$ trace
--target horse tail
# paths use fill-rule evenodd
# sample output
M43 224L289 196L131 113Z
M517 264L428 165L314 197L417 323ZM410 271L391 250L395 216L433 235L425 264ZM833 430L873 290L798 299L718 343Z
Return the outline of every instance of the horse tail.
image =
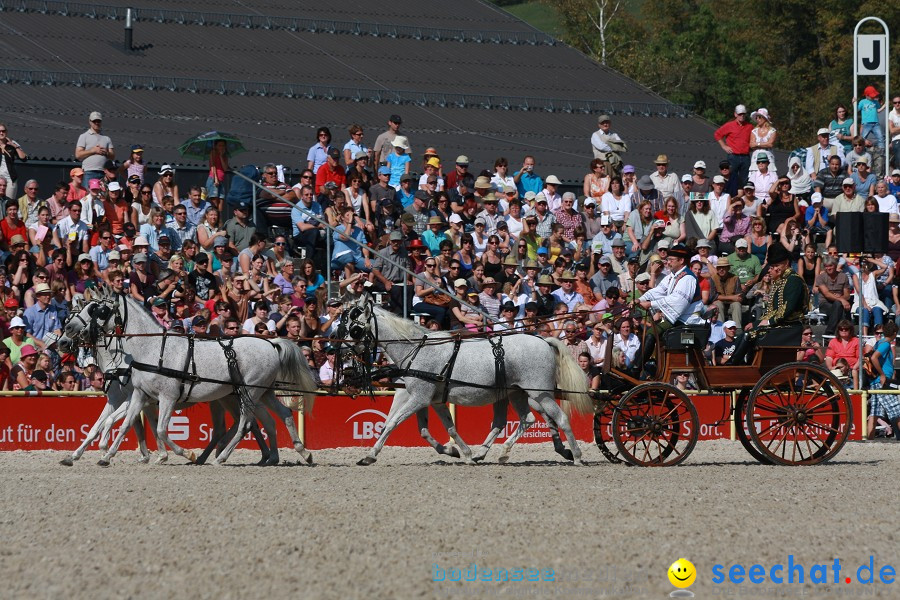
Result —
M278 381L286 383L293 389L302 390L303 408L304 414L310 414L313 408L315 392L318 387L316 380L308 365L308 363L296 343L284 338L277 338L271 341L278 352L281 364L277 376ZM299 410L299 399L297 395L281 397L285 404L294 410Z
M585 375L562 342L556 338L550 337L544 340L555 350L557 357L557 371L556 376L558 389L562 390L562 399L568 402L562 404L567 413L571 414L572 409L579 414L589 414L593 412L593 404L588 392L588 387Z

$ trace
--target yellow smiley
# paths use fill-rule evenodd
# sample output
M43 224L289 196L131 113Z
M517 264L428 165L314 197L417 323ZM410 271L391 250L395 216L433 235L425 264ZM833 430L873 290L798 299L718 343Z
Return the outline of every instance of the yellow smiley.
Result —
M678 588L686 588L692 585L696 578L696 569L692 563L686 559L680 558L669 567L668 572L668 577L672 585Z

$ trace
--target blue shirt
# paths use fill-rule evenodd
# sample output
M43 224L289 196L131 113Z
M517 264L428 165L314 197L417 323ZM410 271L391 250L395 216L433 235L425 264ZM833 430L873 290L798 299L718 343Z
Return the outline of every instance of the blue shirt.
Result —
M90 248L89 253L93 261L100 271L105 271L109 266L108 255L111 250L104 250L98 245Z
M42 310L37 302L26 310L23 316L26 323L26 332L35 338L42 340L49 333L57 330L61 330L61 323L56 310L51 304L47 308Z
M391 176L388 184L398 189L400 184L400 180L406 171L406 164L412 161L408 154L397 155L396 151L390 154L389 154L386 160L391 171Z
M875 349L880 355L880 366L885 376L886 380L891 380L894 372L893 355L891 344L886 340L882 339L876 344ZM885 382L882 382L882 387L886 387Z
M291 209L291 217L293 236L297 236L300 232L297 224L298 222L307 223L318 226L318 222L311 218L309 212L319 217L323 217L323 212L321 206L317 201L313 200L307 208L302 200Z
M169 228L164 226L158 231L157 231L153 225L149 223L146 223L140 227L140 234L146 237L150 247L154 252L158 250L158 241L160 236L164 234L168 236L171 246L173 250L180 247L178 235Z
M414 190L411 188L409 193L407 193L400 187L396 192L394 202L400 202L404 209L408 207L413 204L414 198Z
M539 194L544 188L544 183L542 178L532 172L523 172L518 182L517 187L520 197L524 197L524 194L529 191ZM514 178L519 175L520 171L515 173L514 174Z
M869 123L878 123L878 116L877 112L880 106L877 102L868 98L865 98L858 102L861 118L861 122L864 124Z
M333 253L332 258L336 258L350 252L355 259L363 258L361 246L342 239L342 235L345 230L345 225L338 225L333 232ZM366 239L363 230L354 226L349 236L362 244L366 244Z
M440 243L443 241L448 239L444 232L440 232L436 234L429 228L421 234L421 241L427 246L430 251L432 256L437 256L440 252Z
M313 171L314 173L318 172L319 167L327 162L327 153L331 146L324 147L319 143L315 143L308 151L307 161L313 161Z
M805 215L806 224L810 224L813 218L815 211L814 205L810 205L806 210ZM827 221L829 217L829 212L827 208L823 205L821 208L820 213L823 219ZM817 223L818 228L822 226Z
M870 173L864 181L859 176L858 171L854 171L850 177L853 179L856 186L857 193L865 199L868 195L870 186L877 184L878 179L875 175Z
M200 207L194 207L193 203L188 198L180 204L186 209L187 222L196 227L203 222L203 218L210 205L209 201L201 200Z

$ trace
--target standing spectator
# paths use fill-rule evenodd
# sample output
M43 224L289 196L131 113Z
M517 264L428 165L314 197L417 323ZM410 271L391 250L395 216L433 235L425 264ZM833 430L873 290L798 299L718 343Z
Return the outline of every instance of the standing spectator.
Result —
M750 142L753 125L747 122L747 110L744 105L740 104L735 107L733 120L724 124L715 131L714 138L728 155L728 159L740 185L747 181L750 164Z
M852 147L851 142L853 138L854 123L853 119L849 117L847 107L842 104L838 104L835 109L835 119L832 120L829 126L833 140L843 147L845 154L851 151Z
M384 158L387 167L390 168L391 174L389 181L389 185L393 186L395 190L399 190L401 181L404 177L411 177L410 181L414 180L410 173L410 168L411 158L409 154L410 148L408 140L405 136L398 135L392 140L393 151Z
M895 95L892 99L892 104L893 108L889 113L889 134L891 137L891 164L894 169L900 168L900 95Z
M396 114L392 114L387 121L388 129L379 135L376 139L373 149L374 154L373 161L373 166L383 166L387 161L387 157L394 152L394 148L393 143L398 136L402 136L399 131L402 121L401 117ZM409 147L406 152L410 152Z
M102 114L95 111L90 113L89 118L90 128L80 135L76 143L75 158L82 161L82 168L84 172L84 179L83 183L86 187L91 180L104 178L103 168L107 160L115 160L115 150L111 139L107 136L102 134Z
M0 178L6 180L6 197L12 199L16 198L18 174L15 165L15 161L25 162L29 159L27 155L18 143L8 137L8 130L5 124L0 123Z
M514 174L513 178L518 191L519 197L524 197L528 191L538 195L544 188L544 182L542 178L534 172L535 162L534 156L526 155L523 160L522 168Z
M756 168L757 160L761 154L765 154L769 159L773 171L777 171L774 165L774 156L771 151L774 146L777 139L777 131L772 125L770 117L766 108L760 108L751 114L751 118L757 125L752 129L750 139L750 148L753 154L751 160L749 169L751 173Z
M131 153L129 159L123 162L118 170L125 175L128 183L135 179L138 186L144 182L146 167L144 163L144 150L143 146L139 144L131 145Z
M227 148L227 143L223 140L218 140L213 144L208 161L209 173L206 183L207 196L207 200L221 210L223 200L225 196L225 178L226 174L230 169ZM192 222L196 226L199 222Z
M875 86L869 85L864 90L864 97L857 105L855 97L852 102L859 108L861 126L860 135L866 142L867 146L872 148L877 160L883 155L884 143L884 137L878 113L883 112L887 106L880 103L879 98L880 94ZM880 177L884 171L880 160L874 166L874 170Z
M307 157L307 168L317 173L320 167L325 164L330 146L332 138L329 128L324 126L318 128L316 134L316 142L310 147Z

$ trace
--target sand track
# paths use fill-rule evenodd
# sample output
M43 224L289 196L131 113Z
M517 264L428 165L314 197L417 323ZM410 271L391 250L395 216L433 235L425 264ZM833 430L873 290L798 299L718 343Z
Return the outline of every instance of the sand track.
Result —
M768 467L755 464L737 442L701 442L684 466L666 469L626 468L605 463L595 447L582 445L590 465L581 469L561 464L548 445L518 445L506 467L492 462L474 467L448 462L426 449L386 448L376 465L364 468L353 465L364 453L360 448L316 451L316 466L255 467L256 453L238 450L228 467L193 467L170 453L170 465L136 465L134 452L124 452L108 470L96 466L97 453L89 453L71 469L57 465L61 452L0 453L0 577L2 598L470 598L515 597L597 598L617 592L624 598L665 598L672 589L664 573L681 555L694 562L700 574L692 589L699 597L726 597L724 588L710 583L712 564L770 564L786 561L788 553L803 564L833 563L835 556L854 569L874 555L876 565L900 566L896 483L900 465L900 444L849 443L833 463L813 468ZM441 569L466 567L474 562L481 568L555 568L553 583L434 583ZM854 581L850 586L794 584L752 596L770 598L807 594L810 598L848 597L836 593L863 589L877 597L900 598L900 584L862 586ZM567 568L583 582L561 581ZM284 451L281 460L297 458ZM487 458L496 462L497 448Z

